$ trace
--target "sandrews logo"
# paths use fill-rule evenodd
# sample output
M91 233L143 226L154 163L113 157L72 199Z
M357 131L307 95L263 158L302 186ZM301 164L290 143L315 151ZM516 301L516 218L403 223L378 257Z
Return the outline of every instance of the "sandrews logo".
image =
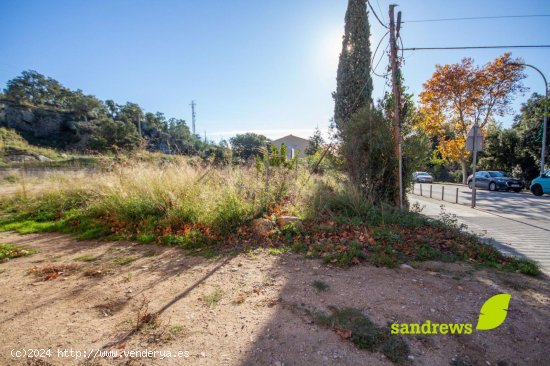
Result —
M395 323L391 324L391 334L471 334L473 329L471 323L435 323L428 320L422 323ZM509 303L511 299L511 294L498 294L488 299L481 308L477 324L475 329L479 331L496 329L506 320Z

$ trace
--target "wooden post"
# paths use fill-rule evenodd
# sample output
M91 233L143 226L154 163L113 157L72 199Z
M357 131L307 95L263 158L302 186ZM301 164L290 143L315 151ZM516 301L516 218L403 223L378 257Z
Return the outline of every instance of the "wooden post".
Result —
M459 188L457 186L456 190L456 194L455 203L458 203L459 192Z
M445 187L443 185L442 188L442 196L441 200L444 201L444 191Z
M430 198L432 198L432 185L430 185Z
M422 184L420 182L420 195L423 196L422 188Z

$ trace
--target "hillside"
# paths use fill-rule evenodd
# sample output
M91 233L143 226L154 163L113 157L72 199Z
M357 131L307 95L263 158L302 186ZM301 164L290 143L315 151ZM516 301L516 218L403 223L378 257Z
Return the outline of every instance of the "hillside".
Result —
M0 96L0 126L15 130L31 144L67 151L76 151L82 153L98 153L140 150L173 154L196 155L222 155L223 148L211 142L202 140L199 136L192 134L184 119L168 118L161 112L145 112L138 104L130 102L119 104L112 100L101 100L92 95L84 94L80 89L75 91L65 87L59 82L35 71L29 70L9 81Z

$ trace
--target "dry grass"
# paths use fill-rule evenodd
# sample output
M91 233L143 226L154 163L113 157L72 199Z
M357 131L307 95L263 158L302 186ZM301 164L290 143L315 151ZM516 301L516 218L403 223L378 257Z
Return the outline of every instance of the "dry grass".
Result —
M177 159L162 166L149 163L132 163L115 166L111 172L73 172L53 173L43 177L23 177L19 180L17 193L10 199L4 199L0 204L0 208L18 213L22 218L37 221L47 221L65 218L78 218L80 225L83 218L96 219L110 227L137 229L135 233L147 233L157 227L179 230L189 226L204 228L219 234L225 234L264 212L267 207L264 175L257 172L255 168L241 167L216 168L193 164L184 159ZM270 181L269 201L273 205L292 194L297 185L293 173L273 169L273 177ZM144 240L149 238L144 234Z
M309 178L305 170L297 178L294 171L282 167L270 169L269 192L266 193L265 174L254 167L216 167L180 157L161 163L133 161L123 162L104 172L76 172L50 175L40 181L24 178L19 183L21 189L13 196L0 199L0 231L15 230L21 233L52 232L76 233L78 239L91 239L108 236L114 239L130 239L145 243L155 242L180 247L195 255L214 257L217 243L241 245L243 238L252 242L245 226L255 217L288 214L299 216L305 223L305 231L281 229L277 233L278 237L269 239L292 244L292 249L303 253L308 257L322 257L325 261L347 266L367 260L376 265L394 267L400 263L415 260L473 260L478 264L534 275L540 274L539 266L528 261L504 257L496 249L482 244L478 238L463 234L452 218L443 217L439 223L431 222L416 213L397 210L393 207L369 200L359 191L348 184L337 173ZM275 254L283 249L274 249Z
M70 264L47 264L40 266L33 266L28 272L46 281L49 280L53 280L61 276L65 276L73 274L78 271L79 267L78 265L69 263Z

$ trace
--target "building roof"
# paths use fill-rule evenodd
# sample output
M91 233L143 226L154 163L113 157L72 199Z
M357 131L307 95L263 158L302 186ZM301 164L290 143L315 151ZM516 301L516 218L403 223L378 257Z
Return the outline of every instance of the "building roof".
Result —
M290 134L288 135L272 141L274 143L282 142L285 140L292 140L303 143L309 143L309 140Z

